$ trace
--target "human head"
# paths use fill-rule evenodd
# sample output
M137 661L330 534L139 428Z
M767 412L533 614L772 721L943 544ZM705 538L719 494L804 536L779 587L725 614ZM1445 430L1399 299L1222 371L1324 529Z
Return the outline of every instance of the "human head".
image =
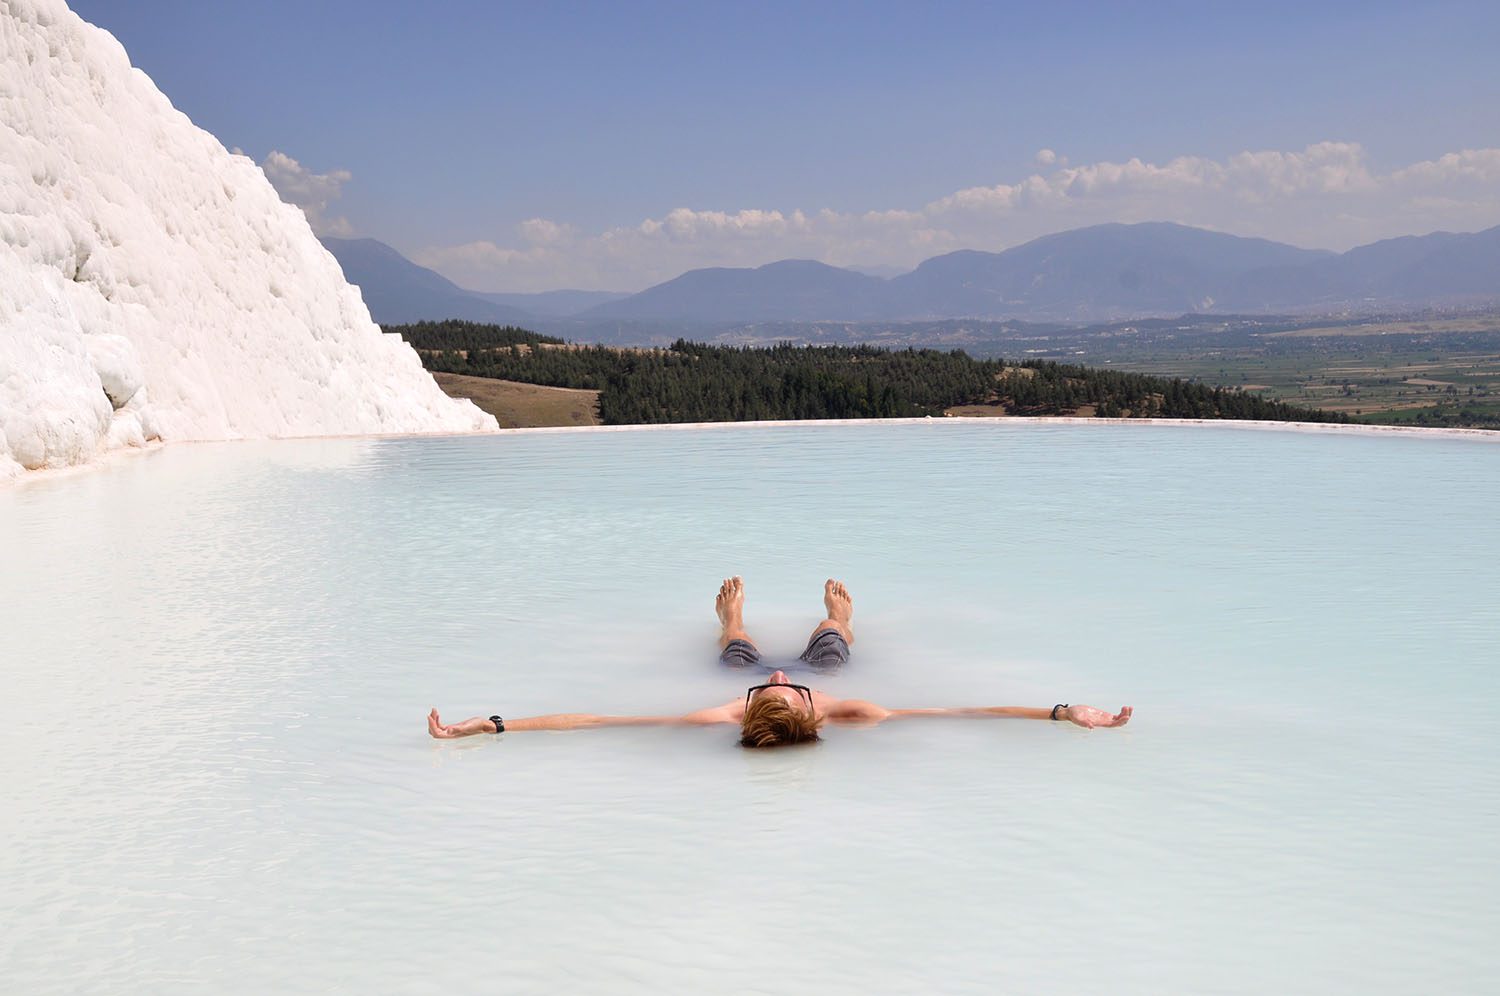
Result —
M799 700L794 703L791 699L772 693L776 690L768 689L755 695L746 707L742 722L740 744L745 747L770 747L818 740L822 718Z

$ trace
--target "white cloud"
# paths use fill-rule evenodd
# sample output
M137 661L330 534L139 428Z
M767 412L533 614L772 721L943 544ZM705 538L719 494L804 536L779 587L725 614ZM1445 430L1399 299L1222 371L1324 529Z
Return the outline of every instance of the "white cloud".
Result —
M574 232L573 226L558 223L542 218L533 218L522 222L517 227L518 233L527 242L535 246L564 244L572 239Z
M1492 195L1496 193L1496 185L1500 183L1500 149L1480 149L1445 154L1436 160L1420 162L1394 172L1390 177L1396 184L1410 184L1436 183L1445 185L1474 184L1489 191Z
M328 204L340 196L342 186L352 178L348 170L334 170L325 174L316 174L302 166L297 160L273 149L261 164L261 168L283 201L294 205L303 210L315 234L339 237L347 237L353 234L353 228L345 217L327 215Z
M519 246L505 247L489 242L422 250L413 257L469 288L537 291L564 286L635 290L703 266L753 266L784 258L814 258L836 265L912 266L930 256L960 248L1000 250L1051 232L1105 222L1170 221L1312 247L1342 249L1388 237L1442 229L1475 230L1500 223L1500 149L1463 150L1382 173L1372 168L1361 145L1347 142L1321 142L1297 151L1246 151L1221 159L1186 155L1155 164L1136 158L1075 166L1048 148L1037 153L1038 171L1012 181L956 191L921 207L844 212L748 208L731 211L676 208L638 223L589 234L539 217L518 225Z

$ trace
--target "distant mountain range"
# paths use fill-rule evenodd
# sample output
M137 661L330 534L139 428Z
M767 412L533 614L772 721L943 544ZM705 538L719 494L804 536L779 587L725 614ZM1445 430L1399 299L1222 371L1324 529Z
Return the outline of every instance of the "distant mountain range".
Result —
M521 309L535 316L567 316L576 314L598 305L628 297L627 292L589 291L565 289L545 292L530 293L466 292L489 301Z
M373 239L347 240L323 236L321 240L338 261L348 281L360 287L363 298L377 324L402 324L425 320L458 319L480 322L517 325L535 324L538 317L570 315L629 295L610 292L563 290L532 294L476 292L464 289L434 271L415 264L388 245Z
M358 286L378 323L444 318L523 324L588 339L593 328L660 325L679 329L761 322L888 321L972 318L1088 322L1188 313L1270 313L1380 309L1500 302L1500 226L1476 233L1442 233L1385 240L1337 254L1166 223L1100 225L1047 236L998 253L963 250L929 259L910 272L885 279L808 260L786 260L755 268L698 269L632 295L563 291L546 294L488 294L464 290L373 240L323 240Z

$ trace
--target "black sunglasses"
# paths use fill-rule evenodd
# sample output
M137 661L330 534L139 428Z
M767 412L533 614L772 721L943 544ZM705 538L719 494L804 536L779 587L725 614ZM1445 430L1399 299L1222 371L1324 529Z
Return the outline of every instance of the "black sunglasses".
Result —
M810 712L814 710L811 690L808 686L796 684L776 683L770 683L750 687L747 691L745 706L748 710L753 695L758 691L771 688L790 688L798 691L806 699L808 708Z

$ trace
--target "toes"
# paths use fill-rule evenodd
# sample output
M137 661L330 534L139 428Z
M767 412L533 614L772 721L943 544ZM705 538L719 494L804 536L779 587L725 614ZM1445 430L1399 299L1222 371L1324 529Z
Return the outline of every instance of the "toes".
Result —
M721 606L737 598L742 597L743 591L743 581L738 575L723 579L716 603Z

